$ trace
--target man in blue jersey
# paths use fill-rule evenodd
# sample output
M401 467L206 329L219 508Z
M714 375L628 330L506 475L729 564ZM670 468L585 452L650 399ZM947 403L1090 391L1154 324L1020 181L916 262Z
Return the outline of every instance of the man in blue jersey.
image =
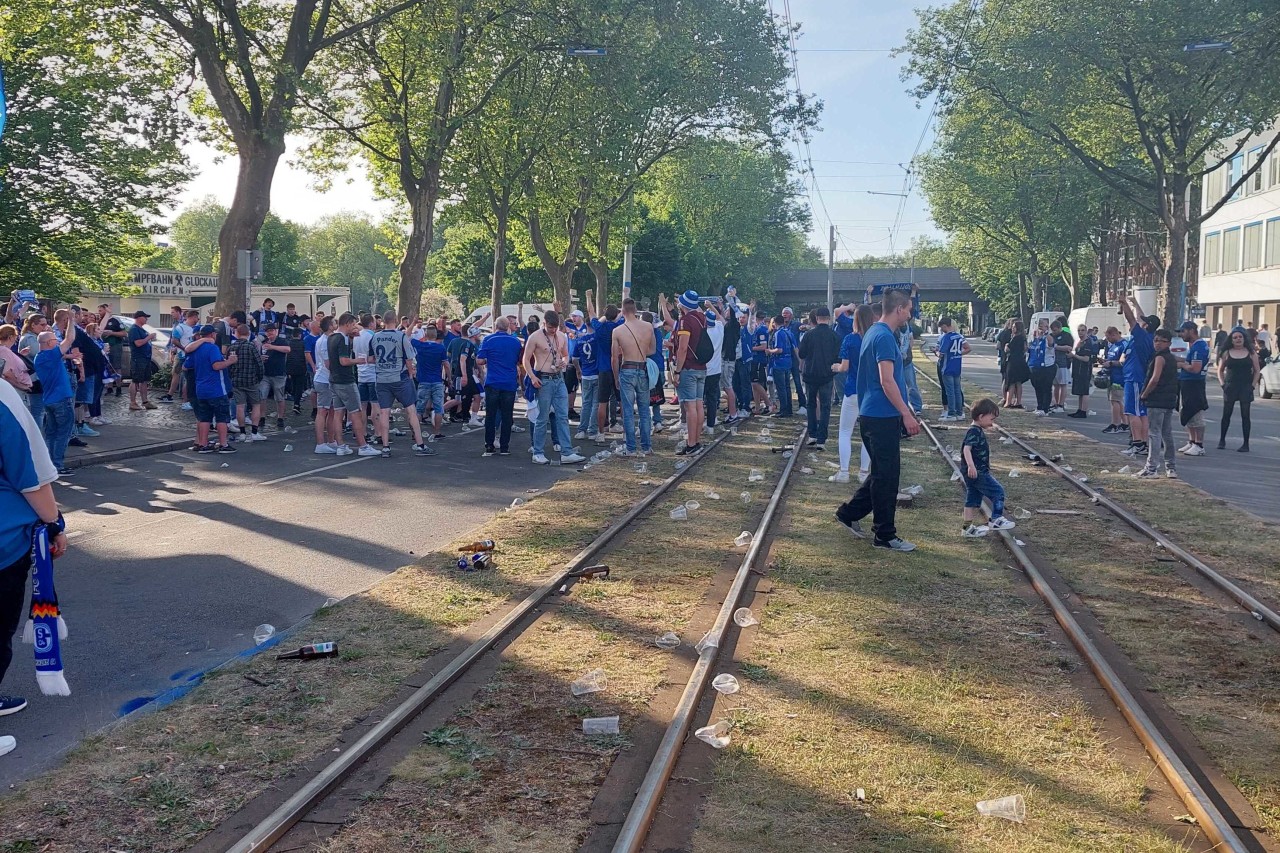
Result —
M589 325L585 325L570 342L570 358L577 368L582 398L581 403L582 416L579 421L579 430L574 434L575 439L594 439L600 434L596 416L599 375L595 352L595 330Z
M193 407L197 418L196 445L192 449L200 453L230 454L237 451L228 441L228 424L231 419L230 395L232 386L226 370L238 361L235 353L225 357L215 341L217 333L215 326L206 324L197 329L197 345L188 353L186 361L194 373L195 382ZM215 423L218 440L217 446L210 442L210 425Z
M1124 411L1129 417L1131 439L1129 448L1123 451L1124 455L1136 458L1145 458L1148 451L1148 435L1149 425L1146 405L1140 397L1147 382L1148 367L1155 353L1153 334L1159 327L1159 317L1152 315L1143 317L1138 313L1142 310L1135 296L1131 294L1120 300L1120 307L1131 329L1131 335L1123 366L1124 388Z
M941 364L942 381L946 392L947 412L938 419L942 421L955 421L964 419L964 398L962 386L962 370L963 356L969 354L971 348L965 337L955 330L952 318L944 315L939 321L939 328L942 334L938 342L938 353Z
M448 367L445 347L437 341L439 332L435 325L429 324L422 329L423 338L411 340L416 356L417 389L416 406L420 419L426 419L429 414L433 432L429 440L439 441L444 438L442 427L444 395L444 383L448 378ZM423 455L435 455L433 451Z
M507 317L498 317L494 332L485 338L475 353L476 364L487 367L485 378L485 448L482 456L491 457L496 454L509 455L509 445L513 423L515 399L520 382L519 373L520 358L523 348L519 339L509 332L510 325Z
M1118 328L1111 326L1105 331L1105 346L1102 353L1101 366L1106 370L1110 383L1108 390L1108 398L1111 409L1111 423L1102 432L1106 434L1115 434L1129 431L1127 417L1124 413L1124 381L1122 360L1127 347Z
M805 401L806 397L802 380L800 359L793 356L791 364L791 386L795 391L801 410L800 414L805 414ZM798 348L802 335L801 323L791 307L784 307L781 315L787 330L790 334L794 346Z
M375 383L378 407L378 421L375 430L382 443L381 455L385 458L390 457L390 443L389 422L391 408L398 404L402 409L413 436L413 452L421 456L435 455L435 451L424 443L417 408L417 396L411 375L415 368L414 361L416 354L408 335L397 326L397 314L389 310L383 317L384 323L383 329L374 333L370 342L370 350L375 368Z
M1188 442L1177 451L1189 456L1204 456L1205 411L1209 408L1206 389L1206 368L1209 358L1208 341L1200 337L1199 329L1193 321L1186 321L1180 326L1179 335L1189 345L1184 357L1175 357L1179 368L1178 376L1180 419L1188 434Z
M751 327L750 336L752 356L752 401L761 405L760 414L768 414L770 410L768 395L768 377L769 321L767 312L760 310L755 313L755 324Z
M900 442L904 432L911 437L919 433L920 425L907 402L901 353L894 332L911 318L911 297L899 291L887 290L882 297L882 318L868 330L861 347L857 367L860 435L870 457L870 476L850 499L836 510L836 520L858 538L867 536L859 522L869 514L873 516L874 547L901 552L913 551L916 546L898 536L895 519L901 462Z
M602 312L597 313L593 291L587 290L585 303L587 319L595 334L594 350L598 377L596 401L598 434L596 442L606 442L612 404L621 400L615 381L612 363L612 345L613 333L624 321L617 306L607 305ZM604 316L595 316L600 313Z

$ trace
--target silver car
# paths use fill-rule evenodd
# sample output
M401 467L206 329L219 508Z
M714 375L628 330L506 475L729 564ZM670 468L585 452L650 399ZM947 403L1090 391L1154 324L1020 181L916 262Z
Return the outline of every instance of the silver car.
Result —
M143 328L150 333L155 333L156 337L152 343L152 360L157 368L164 367L169 362L168 349L170 333L147 324L143 324ZM135 319L131 317L125 317L117 315L116 319L120 320L124 327L126 332L136 323ZM126 338L123 345L128 346L128 342ZM127 363L125 371L127 376Z
M1260 392L1262 397L1266 399L1272 399L1275 395L1280 394L1280 356L1271 357L1261 368Z

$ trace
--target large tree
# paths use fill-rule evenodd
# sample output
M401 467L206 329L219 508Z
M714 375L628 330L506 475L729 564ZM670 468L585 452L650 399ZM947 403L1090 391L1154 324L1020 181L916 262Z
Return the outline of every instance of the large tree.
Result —
M352 308L377 314L388 308L385 290L396 271L396 264L390 256L394 242L385 225L379 225L362 214L340 213L324 217L313 226L303 230L300 245L303 279L307 284L317 286L345 286L350 288Z
M315 59L346 40L425 0L367 0L345 5L326 0L132 0L143 19L160 19L183 41L184 51L168 51L169 62L181 53L188 53L199 71L205 86L193 103L203 113L215 118L217 136L238 155L239 167L235 193L220 235L219 288L215 311L224 315L244 306L244 285L237 280L237 252L254 247L270 207L271 188L276 168L286 149L286 135L293 130L299 91L304 87L324 84L308 74Z
M1013 118L1051 145L1062 148L1122 197L1158 218L1167 234L1162 311L1165 322L1174 323L1180 311L1189 235L1253 175L1280 136L1228 186L1222 198L1208 198L1195 210L1187 210L1193 189L1221 159L1230 159L1247 145L1247 136L1268 127L1280 111L1280 76L1270 72L1280 54L1280 12L1267 0L1221 0L1211 3L1187 3L1176 0L1118 3L1101 0L961 0L950 6L922 11L920 28L910 35L908 73L920 77L917 95L938 94L943 115L977 91L998 104ZM1186 50L1208 40L1228 42L1231 50ZM1133 150L1114 156L1116 135L1133 140Z
M218 267L219 257L219 235L228 210L212 196L206 196L183 209L175 218L169 229L169 235L176 251L177 269L186 272L213 274Z
M82 287L101 288L121 279L121 270L142 262L154 252L148 233L185 175L179 147L183 121L169 106L174 80L164 70L135 59L155 47L147 30L129 26L110 10L95 11L82 4L11 0L0 14L0 62L5 68L8 119L0 148L0 293L24 286L50 296L73 299Z

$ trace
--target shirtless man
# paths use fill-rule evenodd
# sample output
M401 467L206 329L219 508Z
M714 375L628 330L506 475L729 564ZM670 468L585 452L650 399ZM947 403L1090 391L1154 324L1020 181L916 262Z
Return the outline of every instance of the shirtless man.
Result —
M560 328L560 318L556 311L547 311L540 329L529 334L524 350L523 366L537 392L538 414L533 433L533 461L538 464L547 464L548 460L545 454L547 423L553 411L555 415L555 436L553 440L561 449L561 463L568 464L583 461L584 457L573 451L568 423L568 398L564 375L569 363L568 338Z
M655 352L656 342L652 324L644 322L637 314L635 300L626 297L622 305L623 324L613 333L612 363L615 385L620 390L626 450L616 455L629 456L637 455L635 427L635 409L639 407L640 439L638 455L647 456L652 452L651 439L651 411L648 400L650 387L647 358Z

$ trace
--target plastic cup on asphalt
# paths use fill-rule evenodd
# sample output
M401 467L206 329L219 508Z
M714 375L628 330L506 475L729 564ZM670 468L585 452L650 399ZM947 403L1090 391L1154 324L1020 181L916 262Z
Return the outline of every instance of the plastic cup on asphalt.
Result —
M674 632L669 631L655 639L655 644L661 648L666 649L673 649L678 647L681 642L679 636Z
M1019 823L1025 822L1026 811L1024 799L1021 793L992 800L981 801L976 804L977 811L984 816L1003 819Z

